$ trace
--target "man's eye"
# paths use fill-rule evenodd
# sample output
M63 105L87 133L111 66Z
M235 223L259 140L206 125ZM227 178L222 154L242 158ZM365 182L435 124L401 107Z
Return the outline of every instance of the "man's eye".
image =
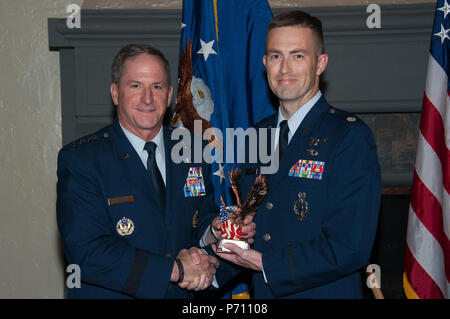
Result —
M273 60L279 59L281 57L277 54L274 54L269 57Z
M135 83L129 85L131 86L129 87L134 88L139 88L139 84Z
M303 58L303 55L299 54L296 54L295 57L296 59L300 59Z
M158 90L161 90L163 88L162 85L154 85L154 88Z

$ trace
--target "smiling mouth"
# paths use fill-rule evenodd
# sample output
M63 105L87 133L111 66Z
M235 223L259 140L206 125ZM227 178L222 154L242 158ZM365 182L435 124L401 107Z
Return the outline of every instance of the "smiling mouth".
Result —
M145 109L137 108L138 111L144 113L151 113L156 111L156 109Z
M297 79L278 79L278 83L281 84L291 84L297 81L295 80Z

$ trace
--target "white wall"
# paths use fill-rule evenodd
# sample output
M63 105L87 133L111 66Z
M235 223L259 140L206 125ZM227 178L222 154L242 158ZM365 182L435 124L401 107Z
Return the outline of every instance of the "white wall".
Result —
M67 17L65 7L70 3L82 4L83 0L0 0L0 298L63 298L64 281L56 223L56 167L57 153L61 145L61 119L59 57L58 52L49 52L47 22L48 17Z

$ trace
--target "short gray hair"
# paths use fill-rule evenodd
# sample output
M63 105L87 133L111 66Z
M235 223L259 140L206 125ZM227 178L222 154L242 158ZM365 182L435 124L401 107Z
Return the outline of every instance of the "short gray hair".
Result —
M169 64L167 60L161 51L154 47L150 45L144 44L129 44L122 48L116 55L112 64L111 77L111 82L119 86L121 76L123 75L123 66L126 60L130 58L135 57L142 54L146 54L160 58L163 63L167 80L169 86L171 85L170 72L170 68Z

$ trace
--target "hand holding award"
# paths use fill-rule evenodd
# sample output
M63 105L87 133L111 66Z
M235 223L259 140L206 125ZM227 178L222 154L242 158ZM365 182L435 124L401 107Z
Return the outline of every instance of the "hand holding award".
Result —
M217 244L217 252L229 252L229 250L222 246L229 241L244 249L249 249L248 242L243 238L246 234L242 233L243 222L246 216L250 215L254 216L259 206L262 202L268 191L268 185L266 177L262 175L257 176L254 183L249 192L244 203L242 203L240 193L239 180L241 173L240 169L233 170L232 168L228 173L231 186L236 199L237 205L226 207L222 197L221 200L220 214L221 228L220 238Z

